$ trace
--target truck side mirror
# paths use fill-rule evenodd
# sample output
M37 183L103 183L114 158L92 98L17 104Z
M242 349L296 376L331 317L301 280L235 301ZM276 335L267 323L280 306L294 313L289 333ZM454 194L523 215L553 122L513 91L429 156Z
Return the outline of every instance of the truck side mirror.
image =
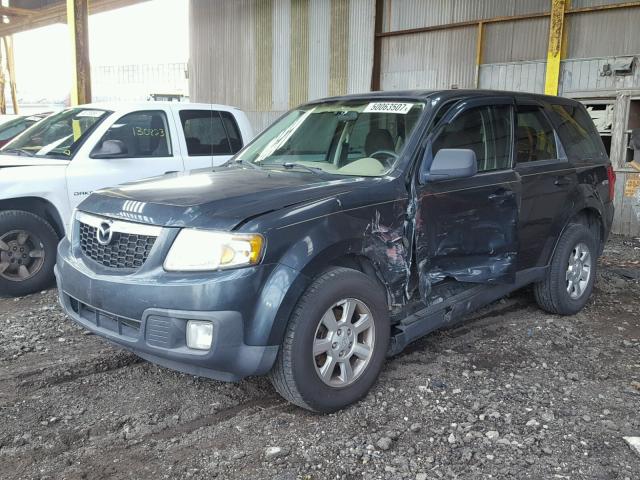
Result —
M434 182L459 178L465 178L473 176L477 173L477 159L474 151L470 149L450 149L447 148L438 150L431 164L429 171L423 174L423 182Z
M92 158L99 159L118 158L122 158L128 154L128 150L125 144L120 140L104 140L101 145L92 152L90 156Z

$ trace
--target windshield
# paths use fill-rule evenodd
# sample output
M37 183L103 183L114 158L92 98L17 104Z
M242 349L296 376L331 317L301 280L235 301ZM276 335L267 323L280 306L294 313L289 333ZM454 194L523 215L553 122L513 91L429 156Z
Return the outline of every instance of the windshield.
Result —
M306 106L290 111L235 157L236 161L263 167L277 167L311 169L320 173L359 176L381 176L390 171L415 127L424 108L424 103L408 101L401 102L379 101L352 101L348 102L331 102Z
M39 122L14 140L7 144L0 152L2 154L14 154L53 158L70 159L90 133L110 112L104 110L83 108L79 107L65 110L49 117Z

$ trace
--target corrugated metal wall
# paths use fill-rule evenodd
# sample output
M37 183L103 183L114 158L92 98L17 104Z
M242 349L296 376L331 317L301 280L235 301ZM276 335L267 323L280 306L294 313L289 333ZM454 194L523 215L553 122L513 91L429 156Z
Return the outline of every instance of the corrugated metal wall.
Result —
M494 17L538 13L549 10L549 0L517 0L513 1L505 0L386 0L383 20L384 31L389 31L440 25L471 20L485 19Z
M373 53L374 0L233 0L190 0L191 41L190 78L191 97L194 101L226 103L237 106L246 111L256 131L261 130L290 108L310 100L327 96L366 91L370 88Z

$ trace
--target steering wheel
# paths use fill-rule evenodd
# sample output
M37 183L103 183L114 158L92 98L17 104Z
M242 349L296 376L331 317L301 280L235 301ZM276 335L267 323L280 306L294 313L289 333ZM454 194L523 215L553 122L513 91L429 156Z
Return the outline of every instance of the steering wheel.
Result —
M381 161L386 167L390 167L393 161L394 161L398 158L398 154L393 151L389 150L379 150L368 155L368 156L377 160ZM386 158L377 158L376 155L386 155Z

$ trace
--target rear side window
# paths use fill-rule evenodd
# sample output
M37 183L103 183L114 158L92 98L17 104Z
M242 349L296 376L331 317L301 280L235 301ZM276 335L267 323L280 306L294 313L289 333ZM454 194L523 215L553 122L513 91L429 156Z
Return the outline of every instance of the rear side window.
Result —
M181 110L180 118L184 133L189 156L200 156L229 155L238 151L241 147L241 142L239 132L232 115L227 112L222 112L207 110Z
M127 153L125 158L167 157L172 155L166 114L161 111L139 111L125 115L115 122L104 135L99 145L106 140L117 140L123 142Z
M551 106L550 113L556 125L557 131L563 146L569 159L590 159L602 156L602 150L595 136L592 120L584 110L578 106L556 104Z
M452 122L444 127L433 143L433 155L443 148L454 149L470 149L475 152L479 172L511 168L511 106L491 106L470 109L462 113Z
M540 107L534 106L521 106L518 107L517 118L516 140L517 163L524 163L534 161L557 159L556 141L553 129Z

